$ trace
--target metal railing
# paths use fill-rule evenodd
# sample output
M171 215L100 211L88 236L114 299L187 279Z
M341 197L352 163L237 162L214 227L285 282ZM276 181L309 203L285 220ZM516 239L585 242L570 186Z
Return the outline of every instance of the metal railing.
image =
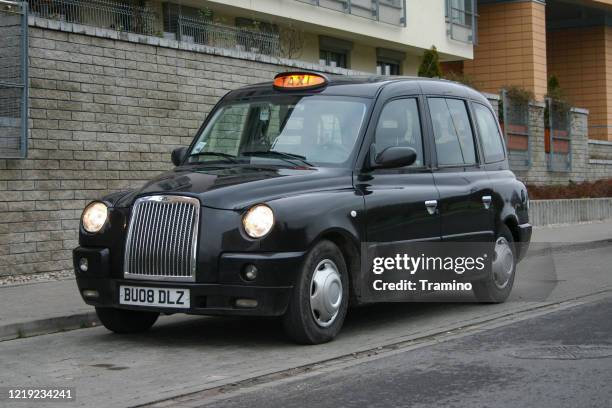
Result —
M258 31L251 29L229 26L213 23L207 20L201 19L195 19L182 16L178 17L178 31L177 36L180 41L191 42L219 48L232 49L279 57L281 55L279 34L272 32L262 31Z
M512 169L521 170L528 170L531 166L531 154L532 150L531 125L529 115L529 104L516 101L508 96L508 92L504 89L501 93L503 124L502 125L508 152L510 165Z
M569 106L565 103L548 98L546 98L546 114L548 123L545 123L545 149L547 160L548 169L551 171L566 172L571 170L571 119Z
M135 5L129 2L109 0L30 0L30 14L43 18L99 27L140 34L151 35L155 34L155 29L158 17L149 7Z
M297 1L361 17L393 25L402 26L406 25L406 0L297 0Z
M28 30L27 3L0 0L0 151L0 158L23 158L27 157L28 89Z

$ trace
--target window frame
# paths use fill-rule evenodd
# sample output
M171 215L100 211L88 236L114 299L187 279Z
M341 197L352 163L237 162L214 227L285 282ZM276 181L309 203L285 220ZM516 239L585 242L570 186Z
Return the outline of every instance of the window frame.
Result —
M470 103L472 100L468 98L450 95L428 94L424 96L427 112L427 118L429 130L429 136L431 143L432 154L431 158L432 162L432 166L435 170L446 169L455 169L459 168L466 169L476 169L482 167L483 163L483 156L479 139L476 132L476 126L474 122ZM459 100L464 103L466 110L472 134L475 153L475 163L470 164L462 163L464 164L441 165L438 163L437 148L435 141L434 129L429 100L430 98L449 99Z
M402 65L401 61L397 60L388 59L388 58L377 57L376 64L376 65L378 71L378 67L382 65L383 67L386 65L396 65L398 69L398 73L396 74L388 74L391 75L398 75L398 76L402 75ZM380 75L388 75L383 72L382 71Z
M413 165L387 169L381 168L372 169L373 172L383 174L420 173L431 170L431 159L428 132L428 126L424 119L424 113L427 109L423 104L423 96L419 94L413 94L409 95L399 95L386 99L382 104L375 108L363 143L360 149L365 149L366 152L364 165L368 159L370 146L376 142L376 132L379 121L386 106L390 103L399 100L410 99L414 99L416 102L421 133L422 151L422 156L423 164L420 166Z
M482 160L481 158L483 164L495 164L503 162L508 159L508 155L506 143L498 118L494 111L487 105L477 101L470 100L470 108L477 133L477 137L480 147L482 151ZM500 137L503 153L502 159L498 160L491 161L487 161L484 151L484 144L476 118L476 113L473 106L477 104L481 106L488 110L494 118L497 128L499 137Z

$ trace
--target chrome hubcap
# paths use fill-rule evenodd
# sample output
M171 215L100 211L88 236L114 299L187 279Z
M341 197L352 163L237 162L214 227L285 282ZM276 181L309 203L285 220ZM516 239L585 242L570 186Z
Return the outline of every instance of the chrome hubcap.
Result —
M328 327L334 322L338 314L342 300L342 281L337 267L334 262L328 259L323 259L317 266L313 274L310 286L310 306L313 318L318 325L322 327Z
M510 244L506 238L502 236L497 239L495 244L494 259L492 264L494 283L499 289L503 289L508 285L514 269L514 256Z

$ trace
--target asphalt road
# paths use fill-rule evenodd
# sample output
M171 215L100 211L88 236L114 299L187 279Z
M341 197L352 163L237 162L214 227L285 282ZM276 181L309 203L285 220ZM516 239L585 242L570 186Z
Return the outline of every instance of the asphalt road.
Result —
M481 407L520 407L557 408L594 407L609 408L612 403L612 296L606 299L538 317L484 332L397 354L306 378L297 377L279 384L275 384L202 406L225 408L241 407L268 408L272 405L286 408L309 406L321 408L354 407Z
M67 386L76 388L77 402L62 406L127 407L160 401L157 406L197 406L226 397L239 398L243 392L263 392L264 386L273 386L302 376L333 372L341 366L348 371L353 365L368 362L372 353L381 356L410 351L412 346L441 341L447 336L462 336L550 313L559 308L570 308L612 294L612 243L575 247L551 254L544 249L522 264L519 270L515 289L508 302L500 305L484 305L465 303L415 303L379 305L351 310L342 333L334 342L317 346L297 346L287 341L277 320L164 316L148 334L117 337L101 327L9 341L0 343L0 387ZM493 383L500 390L505 380L514 386L518 378L529 372L526 360L503 360L501 364L509 367L506 375L498 376L496 368L471 364L478 355L470 345L472 352L454 361L440 349L435 361L457 362L447 369L420 359L419 371L409 371L416 363L410 360L420 355L407 353L403 363L404 371L396 371L401 381L388 377L377 386L400 395L402 387L418 384L417 391L433 390L428 384L439 376L450 398L469 382L474 390L487 391L480 386ZM607 314L598 314L601 321L591 321L592 327L609 327L609 308ZM570 370L550 373L548 378L573 378ZM0 406L29 406L3 400ZM610 359L602 359L602 367L612 368ZM494 360L497 345L487 352ZM61 405L36 402L37 407ZM291 403L303 406L305 401L297 399ZM352 386L365 388L366 380Z

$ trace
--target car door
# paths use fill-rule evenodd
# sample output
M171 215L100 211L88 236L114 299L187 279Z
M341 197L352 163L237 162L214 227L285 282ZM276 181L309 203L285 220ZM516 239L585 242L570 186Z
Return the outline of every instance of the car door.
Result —
M366 237L369 244L376 246L411 241L440 240L440 222L439 215L427 207L426 203L435 201L439 198L430 167L428 157L429 149L424 141L421 116L422 108L422 101L418 96L404 97L387 100L378 110L366 136L367 148L373 142L377 153L391 146L405 146L414 148L417 153L417 161L410 166L391 169L378 169L362 172L357 177L356 184L364 196L366 212Z
M427 102L430 122L433 134L436 166L433 172L433 176L440 195L437 208L440 214L442 240L489 242L494 239L494 229L493 214L491 209L492 195L491 182L480 160L480 151L474 135L474 127L471 122L467 102L460 98L429 96Z

